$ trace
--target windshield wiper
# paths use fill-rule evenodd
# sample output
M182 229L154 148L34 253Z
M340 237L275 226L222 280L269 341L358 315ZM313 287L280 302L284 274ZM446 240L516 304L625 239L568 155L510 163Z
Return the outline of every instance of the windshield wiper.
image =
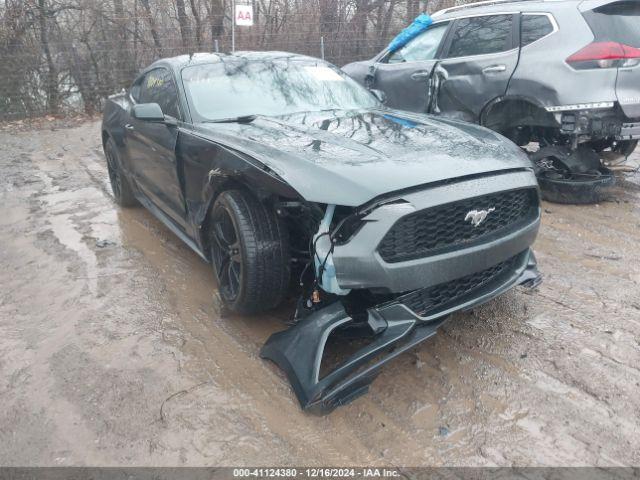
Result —
M205 120L204 123L249 123L256 119L258 115L246 115L242 116L209 120Z

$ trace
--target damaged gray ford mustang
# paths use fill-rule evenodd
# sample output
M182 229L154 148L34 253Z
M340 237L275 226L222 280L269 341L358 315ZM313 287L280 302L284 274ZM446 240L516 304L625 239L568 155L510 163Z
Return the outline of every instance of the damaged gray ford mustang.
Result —
M206 261L211 261L222 301L234 312L253 313L275 307L296 288L300 295L292 327L270 337L260 353L284 369L303 408L325 413L365 392L383 364L434 334L450 313L478 305L519 284L534 286L541 280L531 248L539 228L540 214L537 183L528 158L514 144L488 129L467 123L388 109L371 93L330 64L310 57L276 52L231 54L198 54L161 60L148 67L126 92L110 97L104 108L102 137L114 198L122 207L142 203ZM320 373L328 336L355 335L363 339L363 347L328 372Z

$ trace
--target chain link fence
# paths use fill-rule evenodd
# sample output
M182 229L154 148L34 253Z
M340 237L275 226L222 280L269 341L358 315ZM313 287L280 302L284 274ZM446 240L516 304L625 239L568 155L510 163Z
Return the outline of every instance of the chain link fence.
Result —
M139 71L156 59L195 52L229 52L231 48L231 0L0 0L0 120L18 119L48 114L95 113L100 111L105 97L129 86ZM235 50L281 50L321 57L339 66L354 60L370 58L386 46L392 37L422 11L430 12L456 4L454 0L292 0L236 0L252 3L254 11L254 27L235 27Z

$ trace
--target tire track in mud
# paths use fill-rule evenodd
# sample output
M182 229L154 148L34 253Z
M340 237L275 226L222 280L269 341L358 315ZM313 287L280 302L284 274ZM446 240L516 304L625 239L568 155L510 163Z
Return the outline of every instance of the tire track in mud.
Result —
M290 445L293 450L298 449L296 437L305 443L313 443L320 446L325 455L338 461L348 461L345 452L350 450L336 445L335 439L329 441L324 434L319 435L315 429L305 431L303 422L289 420L283 413L282 396L289 397L286 401L288 408L293 410L298 408L285 379L277 374L273 377L274 371L258 358L257 353L261 345L269 334L282 326L277 318L246 319L230 318L214 320L215 329L206 329L207 324L212 320L201 307L194 317L197 322L190 322L185 338L195 335L200 339L199 344L208 354L209 358L215 358L216 371L220 373L221 378L216 377L215 383L223 390L234 393L246 400L246 393L251 392L253 402L259 401L260 415L265 418L263 427ZM98 185L105 195L111 198L110 192L104 186L103 180L106 170L101 164L102 180L99 171L92 163L98 162L102 159L96 154L81 160L83 168L94 184ZM167 291L178 291L180 286L189 282L187 269L193 268L193 262L177 259L186 266L177 276L165 278ZM237 370L237 365L247 364L247 358L253 364L246 367L256 371L248 382L229 374ZM176 240L162 225L160 239L170 254ZM178 253L195 257L195 261L204 264L201 260L181 246ZM204 293L202 290L198 292L201 298L208 297L212 300L211 292ZM147 212L141 210L134 213L136 217L140 215L148 216ZM258 322L270 324L268 328L252 328L261 326ZM240 319L242 329L231 325ZM169 258L162 258L162 263L176 260ZM137 224L144 224L148 222L138 220ZM278 387L274 388L273 380L277 381ZM153 224L156 219L151 219L148 223ZM164 238L168 232L170 238ZM158 228L150 227L157 232ZM209 282L208 289L213 283Z

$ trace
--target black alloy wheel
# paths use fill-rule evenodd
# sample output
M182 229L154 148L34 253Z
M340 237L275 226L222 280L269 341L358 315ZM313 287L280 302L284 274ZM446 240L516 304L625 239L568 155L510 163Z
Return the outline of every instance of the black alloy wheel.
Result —
M219 290L225 301L229 303L234 303L238 297L242 283L243 269L242 255L240 250L239 235L236 227L229 212L226 208L215 208L212 220L212 232L211 237L213 241L212 249L212 259L215 273L219 283Z
M135 206L137 203L129 182L122 172L116 146L113 139L109 138L105 145L104 151L107 162L107 166L108 174L114 198L117 204L123 207L128 207Z
M274 308L282 301L288 290L290 279L290 256L287 229L276 214L273 206L260 201L247 191L241 190L229 190L221 193L217 198L212 208L207 226L211 259L218 286L219 297L229 310L243 314L253 314Z

